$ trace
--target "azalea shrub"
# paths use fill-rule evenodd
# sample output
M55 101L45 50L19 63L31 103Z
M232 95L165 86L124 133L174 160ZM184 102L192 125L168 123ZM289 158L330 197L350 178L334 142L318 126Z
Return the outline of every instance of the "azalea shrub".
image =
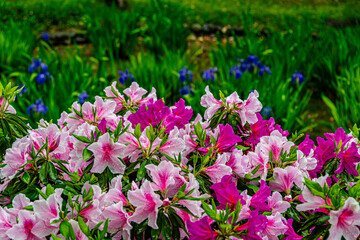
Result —
M162 99L158 99L154 88L149 93L135 82L121 93L116 82L105 89L105 98L95 97L95 102L73 103L70 112L63 112L57 123L40 120L38 128L28 130L25 136L19 136L6 151L0 169L1 184L0 239L245 239L357 239L360 234L360 207L358 201L360 197L358 136L360 131L355 126L349 135L341 128L316 139L316 143L306 135L289 134L271 118L264 120L261 115L262 105L257 91L250 92L246 99L241 99L236 92L226 97L220 90L220 99L216 99L207 86L200 104L207 109L204 115L193 116L193 110L181 99L172 106L167 106ZM0 116L16 113L10 104L12 99L5 96L0 97Z

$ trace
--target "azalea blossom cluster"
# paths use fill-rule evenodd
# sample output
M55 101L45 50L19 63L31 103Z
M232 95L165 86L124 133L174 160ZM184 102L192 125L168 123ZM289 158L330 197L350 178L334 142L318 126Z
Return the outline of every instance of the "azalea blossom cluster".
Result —
M218 100L207 86L200 104L206 108L204 118L199 115L193 117L193 110L181 99L172 106L167 106L163 100L157 98L155 88L149 93L135 82L120 94L116 81L105 89L106 98L95 97L95 102L74 102L69 113L63 112L57 124L41 120L38 128L29 130L27 136L17 139L7 151L0 169L0 195L2 205L0 209L0 239L194 239L300 239L304 237L336 239L356 239L360 234L360 208L359 204L360 192L359 171L358 130L355 126L349 135L341 128L316 139L317 144L307 136L293 134L291 138L272 118L264 120L260 113L262 107L257 91L251 92L245 100L240 99L236 91L227 97L221 92ZM9 105L6 111L14 111Z

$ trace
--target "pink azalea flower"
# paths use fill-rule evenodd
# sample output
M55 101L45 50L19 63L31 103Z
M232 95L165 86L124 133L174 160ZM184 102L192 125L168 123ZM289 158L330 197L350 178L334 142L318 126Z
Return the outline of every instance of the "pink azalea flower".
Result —
M29 139L26 137L23 138L14 142L12 148L10 148L6 149L5 160L3 163L7 165L0 169L0 177L3 178L7 177L6 178L14 176L20 168L20 167L24 165L29 157L29 155L27 149L29 145L28 143L24 143L21 139L27 140Z
M288 194L291 190L295 182L297 186L301 188L303 187L303 177L300 171L294 167L290 166L289 166L284 169L280 168L275 168L274 171L273 175L274 179L269 182L270 187L273 191L277 191L284 192Z
M258 119L257 118L256 113L261 111L262 107L261 103L258 99L259 95L257 91L255 90L255 91L250 93L246 101L244 101L238 106L240 109L235 111L239 113L241 119L242 125L245 125L247 121L250 124L256 123Z
M32 205L32 204L29 198L27 198L24 194L20 193L13 198L12 203L12 208L7 208L3 209L10 215L10 218L11 222L16 222L16 219L18 215L18 212L27 206Z
M249 164L250 162L251 168L250 166L251 171L260 165L259 169L258 170L254 175L253 173L253 178L260 176L261 179L264 180L266 179L268 171L268 168L269 156L267 156L263 153L262 148L262 144L258 144L256 147L254 152L248 152Z
M187 196L189 196L197 198L204 197L208 197L208 195L206 194L200 195L199 186L199 184L194 175L190 173L188 176L188 182L186 182L186 187L184 192L185 194L192 190L194 191L192 193ZM200 216L203 211L201 207L201 202L199 201L186 200L182 199L183 200L179 200L179 204L189 209L189 211L195 215L196 216ZM172 194L174 195L178 192L174 193Z
M109 219L109 224L108 231L111 233L115 233L119 231L125 235L123 236L129 236L130 234L130 229L132 228L129 222L129 216L127 212L123 209L123 202L119 202L117 203L112 205L108 207L106 207L103 213L104 217Z
M340 209L336 211L332 210L330 213L330 217L329 222L331 225L329 238L327 239L332 240L341 239L343 235L343 237L348 240L355 240L360 236L360 231L358 227L360 224L360 209L359 204L354 198L350 197L345 201L345 204Z
M88 149L94 153L94 164L90 172L98 173L102 173L107 166L114 173L118 173L123 174L126 166L118 159L124 157L122 150L122 145L118 143L114 143L110 137L109 133L106 133L100 137L99 137L98 141L90 145Z
M136 138L131 133L127 132L123 133L125 134L120 135L118 142L121 143L123 155L126 156L128 156L130 158L130 162L135 162L138 158L139 154L142 153L141 147L138 142ZM143 135L144 133L146 134L144 130Z
M279 160L281 152L281 151L289 153L290 152L290 148L295 144L291 142L279 132L276 130L272 132L270 136L266 136L261 138L260 140L261 148L267 158L272 150L273 157L273 161L276 163Z
M78 222L72 219L70 219L69 222L72 226L76 237L76 240L87 240L88 238L82 231L79 226Z
M102 207L101 209L100 206L100 202L98 199L94 199L96 200L93 200L91 205L84 209L79 213L89 225L91 228L93 227L99 222L103 220L104 219L100 218L103 211Z
M227 158L226 155L222 155L220 156L219 156L213 165L209 167L204 170L203 171L210 177L212 182L215 183L216 183L220 182L223 176L232 174L232 170L231 167L227 166L226 165Z
M55 220L59 217L59 213L58 208L59 208L55 193L51 195L45 200L46 199L36 200L33 204L34 212L37 217L42 220L51 222L51 221Z
M110 97L114 99L110 99L110 101L114 101L116 104L116 106L114 112L117 113L123 109L124 108L125 100L123 95L118 91L116 86L117 82L115 81L111 84L112 85L107 87L103 90L105 91L106 97ZM114 89L115 93L113 91Z
M268 197L268 204L269 206L272 210L272 214L278 213L282 213L286 212L289 207L291 206L289 202L285 201L283 201L281 194L278 192L273 192L272 196Z
M158 100L156 98L156 91L153 87L152 89L152 92L149 94L147 98L142 99L142 96L146 94L147 92L148 91L144 89L139 86L138 83L134 82L132 82L131 86L123 91L125 95L127 95L132 103L137 103L144 104L151 99L155 100L154 101Z
M37 232L35 228L34 228L38 220L30 211L25 210L21 210L18 214L18 223L14 225L13 226L12 228L7 230L6 233L9 238L20 240L41 240L42 238L35 235L34 231Z
M278 236L285 234L288 228L287 225L284 224L282 220L282 216L278 211L275 215L267 216L267 224L265 229L262 233L263 236L267 236L269 240L278 240Z
M241 177L245 177L246 174L251 174L252 169L251 166L249 157L247 155L243 155L243 151L241 150L235 149L230 153L223 153L226 154L230 154L229 160L227 161L226 165L231 167L232 171L239 175Z
M179 131L177 127L175 127L170 133L167 138L168 139L165 144L162 145L159 149L160 152L165 154L171 157L178 157L179 153L182 153L185 147L185 143L184 140L179 137Z
M320 207L324 205L326 205L326 203L324 199L318 196L314 196L309 189L305 186L302 192L302 195L301 195L304 201L304 203L297 205L296 208L298 211L302 211L315 210ZM311 180L318 183L323 187L326 182L326 180L328 176L327 175L317 179L313 179Z
M12 228L12 224L10 222L10 216L4 209L0 207L0 239L9 240L11 239L6 235L6 232L7 230Z
M179 176L180 168L174 166L171 162L165 161L161 161L159 165L157 166L153 164L150 164L145 167L150 171L150 175L153 181L151 185L154 190L155 191L159 191L158 190L163 193L164 193L164 199L166 195L166 192L174 186L176 182L175 181L176 177Z
M0 97L0 109L1 109L4 103L5 102L6 106L5 104L6 111L4 112L8 112L11 113L16 114L16 109L15 111L14 107L11 106L7 100L6 99L6 103L5 100L3 97Z
M82 142L76 139L75 137L71 136L71 140L73 143L73 150L69 153L70 159L69 163L73 163L73 172L75 172L86 167L89 163L85 162L83 158L83 153L84 149L90 144ZM78 136L83 136L89 138L87 139L91 139L91 133L96 131L95 130L95 126L91 125L87 123L85 123L75 130L74 134Z
M223 102L218 100L214 98L213 94L210 92L209 87L207 85L205 89L206 95L202 96L200 102L201 106L205 107L206 109L204 116L205 119L208 120L218 111L218 109L222 107L223 103Z
M106 198L105 200L106 202L111 204L121 202L124 204L122 205L127 205L128 203L126 198L122 192L122 184L121 179L122 181L122 175L120 175L112 179L108 193L106 194Z
M295 167L300 170L300 171L304 177L310 178L308 171L313 170L316 168L317 164L318 161L313 157L314 151L312 148L306 157L302 151L298 150L297 151L297 161L292 165Z
M155 193L149 181L145 181L142 185L140 189L134 190L128 192L128 198L132 205L136 207L134 214L130 217L129 221L132 222L140 223L146 219L149 219L148 225L154 229L158 229L157 220L158 208L163 205L159 195Z

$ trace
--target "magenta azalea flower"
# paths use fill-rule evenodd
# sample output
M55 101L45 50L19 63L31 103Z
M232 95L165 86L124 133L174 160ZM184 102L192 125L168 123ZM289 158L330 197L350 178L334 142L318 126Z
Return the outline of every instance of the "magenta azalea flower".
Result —
M187 221L187 226L190 237L190 240L215 240L218 234L218 233L212 230L210 224L210 223L214 221L207 216L206 216L195 222Z
M267 211L271 211L271 209L266 202L267 200L268 202L268 198L271 194L271 189L267 186L265 181L261 179L260 188L253 197L252 197L250 206L262 212Z
M230 175L225 175L221 180L221 182L213 184L213 185L209 188L214 190L216 197L217 201L221 204L218 207L218 209L225 209L227 204L228 204L231 209L235 208L239 200L242 199L238 190L235 183ZM246 204L244 202L244 200L242 204Z
M343 149L347 142L348 142L354 137L350 136L346 135L346 134L343 128L339 127L335 132L336 133L324 133L324 137L325 136L327 140L331 140L334 144L335 141L336 148L341 141L342 144L342 148L340 149Z
M154 229L158 229L157 220L158 208L163 205L159 195L155 193L149 181L145 181L142 185L140 189L133 190L128 192L128 198L132 205L136 207L134 214L129 218L130 222L140 223L146 219L148 219L148 225Z
M171 114L171 110L166 106L162 99L160 99L155 102L154 103L151 99L150 102L146 105L142 105L137 111L137 112L129 115L128 119L132 124L133 129L138 124L140 124L141 128L141 132L142 131L148 126L151 124L154 127L164 120L167 116Z
M306 135L305 139L298 145L298 150L302 151L306 156L308 156L311 150L316 148L315 147L314 141L309 138L309 135Z
M119 158L119 157L123 158L122 147L120 143L114 143L110 137L109 133L106 133L100 137L99 137L98 141L90 145L88 149L94 153L94 164L90 172L98 173L102 173L107 166L114 173L119 173L124 174L125 166Z
M345 168L348 173L354 176L359 176L359 174L357 170L356 169L357 163L360 162L360 155L358 154L358 150L357 146L355 142L352 142L350 146L346 151L342 151L338 154L338 158L342 159L341 160L339 167L335 171L335 173L341 173L344 169Z
M229 125L228 124L224 126L221 123L219 126L220 129L217 142L213 149L215 149L220 153L228 151L230 151L236 143L241 142L242 140L240 137L235 134L234 133L233 128Z
M291 218L287 220L286 224L288 228L286 232L285 233L287 236L283 239L286 240L298 240L303 238L297 234L296 233L293 228L292 226L293 224L293 219Z

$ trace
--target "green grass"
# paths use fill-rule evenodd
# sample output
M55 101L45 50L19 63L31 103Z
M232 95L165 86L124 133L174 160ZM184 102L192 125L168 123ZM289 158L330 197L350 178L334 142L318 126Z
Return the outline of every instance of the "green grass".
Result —
M360 26L345 27L338 29L324 25L324 19L351 20L357 19L359 7L354 1L252 1L219 1L187 0L183 1L167 0L161 1L129 0L129 8L124 10L108 7L100 0L69 0L65 1L53 0L45 2L40 0L22 1L0 1L0 50L0 67L2 71L1 82L10 80L19 84L24 83L30 90L14 104L26 116L26 108L40 98L49 106L49 111L44 117L49 120L59 118L61 112L69 107L85 88L92 99L96 95L103 95L103 89L119 77L118 70L129 70L140 85L149 91L155 86L159 98L164 98L166 104L172 104L181 97L185 98L187 104L193 106L195 113L203 113L205 109L200 106L199 101L207 84L216 96L219 88L227 95L236 90L244 100L252 89L257 89L264 107L269 105L273 110L273 117L287 130L297 130L313 127L315 113L307 111L311 92L315 97L323 94L331 99L332 105L324 98L329 105L337 124L343 126L348 126L359 121L357 112L351 108L352 102L358 101L357 96L358 63L360 59ZM219 35L217 44L192 44L186 40L189 34L189 26L193 23L204 23L207 22L244 27L245 37L230 37L226 39ZM54 47L36 39L41 31L69 30L85 30L92 45L68 48L63 46ZM229 71L239 58L245 58L251 54L257 55L263 63L271 68L272 75L260 77L246 73L241 79L236 81L229 76ZM31 57L40 58L48 65L53 81L40 86L26 71L31 62ZM183 85L178 78L178 71L187 66L194 74L194 80L191 84L195 95L180 96L180 89ZM216 66L219 70L216 80L213 84L200 79L202 70ZM293 85L290 79L295 70L299 70L305 75L306 81L301 85ZM269 28L269 36L259 37L260 29ZM31 115L33 125L41 116Z
M242 12L246 12L250 15L255 16L254 27L260 28L265 27L272 29L278 29L285 26L285 19L291 18L293 21L297 19L308 19L316 25L322 22L324 18L340 20L359 19L359 14L360 6L356 0L341 1L325 0L240 0L213 0L209 1L205 0L168 0L168 5L175 5L182 8L190 23L204 23L209 22L224 25L243 26ZM135 8L140 7L149 3L147 0L130 0L131 5Z

